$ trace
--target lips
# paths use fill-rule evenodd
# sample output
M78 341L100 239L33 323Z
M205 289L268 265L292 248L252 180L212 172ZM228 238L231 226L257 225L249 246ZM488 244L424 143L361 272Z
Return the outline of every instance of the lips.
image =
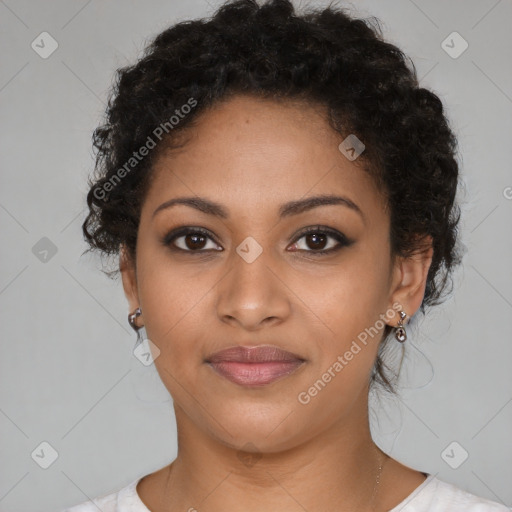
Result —
M290 374L304 364L305 360L297 355L271 345L262 345L254 347L235 346L216 353L209 357L205 361L216 373L237 384L244 386L264 386Z

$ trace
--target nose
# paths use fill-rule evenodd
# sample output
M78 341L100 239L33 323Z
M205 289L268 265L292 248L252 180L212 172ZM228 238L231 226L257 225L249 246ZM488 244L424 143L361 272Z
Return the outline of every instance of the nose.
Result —
M289 316L291 312L290 289L285 285L283 273L278 270L271 264L264 251L257 259L249 263L236 253L232 255L230 268L218 284L217 289L218 296L216 305L218 318L223 322L240 327L248 331L257 331L267 326L284 322Z

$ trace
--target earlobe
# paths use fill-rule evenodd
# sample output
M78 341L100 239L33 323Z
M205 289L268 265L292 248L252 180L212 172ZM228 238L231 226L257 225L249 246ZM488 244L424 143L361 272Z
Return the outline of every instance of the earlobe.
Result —
M427 278L433 255L432 240L430 236L424 239L420 250L411 256L402 258L397 258L397 262L394 270L395 276L391 299L391 304L400 303L400 309L404 311L409 318L418 310L423 300L426 287ZM399 316L398 311L393 325L397 325Z
M125 295L128 301L130 311L132 311L139 307L139 301L135 265L132 259L127 252L125 247L121 244L119 255L119 269L121 273L123 287Z

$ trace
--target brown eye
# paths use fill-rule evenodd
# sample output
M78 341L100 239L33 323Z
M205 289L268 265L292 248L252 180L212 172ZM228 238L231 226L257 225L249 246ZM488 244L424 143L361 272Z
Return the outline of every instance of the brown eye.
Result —
M341 233L335 230L329 228L325 228L320 226L316 226L305 231L297 238L292 247L291 251L300 251L313 254L311 255L320 255L334 252L342 248L342 247L351 245L354 241L348 239Z
M311 248L316 250L320 250L324 249L327 242L328 236L324 234L320 233L313 233L305 236L307 246Z
M189 234L179 238L184 238L184 243L187 248L193 250L197 249L201 249L205 247L207 237L201 234Z
M214 241L212 236L207 231L200 228L185 227L171 232L166 235L162 241L164 245L168 246L173 250L188 252L205 252L213 250L222 250Z

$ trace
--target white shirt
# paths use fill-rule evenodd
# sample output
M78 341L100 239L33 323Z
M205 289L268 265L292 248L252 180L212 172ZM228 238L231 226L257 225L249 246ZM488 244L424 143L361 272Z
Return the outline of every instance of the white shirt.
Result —
M421 484L406 498L388 512L510 512L511 509L503 505L472 494L451 484L438 479L430 473L425 481ZM96 498L92 501L87 501L61 511L62 512L98 512L98 508L103 512L150 512L138 495L136 487L141 478L135 480L117 492Z

